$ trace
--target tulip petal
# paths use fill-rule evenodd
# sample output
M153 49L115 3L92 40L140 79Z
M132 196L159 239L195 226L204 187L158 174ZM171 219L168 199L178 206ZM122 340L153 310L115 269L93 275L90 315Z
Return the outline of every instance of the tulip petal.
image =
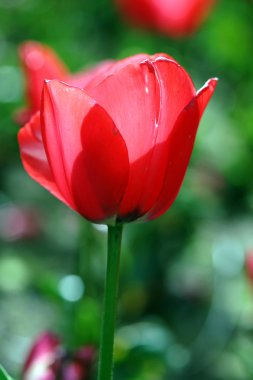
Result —
M43 144L41 135L40 122L40 114L38 111L25 126L21 128L18 134L18 139L19 143L22 162L24 167L30 176L63 202L68 204L63 197L54 181L54 179L46 156L45 151Z
M145 218L150 219L154 219L163 214L173 203L180 189L191 155L200 119L205 109L213 94L217 83L217 79L211 79L199 90L197 94L181 113L178 118L171 134L168 139L168 158L166 172L162 190L155 205L148 213Z
M128 185L120 209L120 214L126 215L130 213L135 213L135 208L138 203L143 185L144 187L145 169L148 164L148 160L143 160L141 165L132 166L133 162L137 161L140 157L145 157L153 145L156 124L159 116L159 91L154 70L150 64L143 64L135 63L128 65L109 76L96 87L88 90L89 92L108 113L112 118L123 137L126 143L128 150L130 165L130 172Z
M203 87L198 90L197 95L197 101L200 118L201 118L212 96L217 85L218 80L217 78L213 78L209 80L208 80Z
M129 165L127 148L123 139L115 125L107 113L100 106L96 104L90 111L84 119L81 134L83 150L79 155L75 163L72 174L72 189L74 198L80 212L88 218L96 222L102 221L106 218L112 217L118 213L119 207L128 182L129 172ZM94 213L92 197L94 197L99 203L103 212L101 216ZM90 200L84 197L88 184L92 194ZM79 181L85 169L86 180Z
M130 57L124 59L119 61L107 60L90 69L85 70L81 72L70 76L67 81L71 86L73 86L84 89L89 93L89 89L93 88L103 81L106 77L113 74L128 64L133 63L140 62L140 61L148 58L148 55L144 54L141 54Z
M88 88L87 91L108 113L112 118L120 131L128 147L130 163L135 161L149 151L153 138L153 134L156 120L157 96L159 97L159 89L157 88L156 77L152 66L147 64L141 66L138 62L126 66L106 77L107 78L93 88Z
M162 188L168 159L168 140L169 136L172 131L178 116L184 108L192 99L197 94L191 79L184 69L173 60L161 56L155 58L153 62L160 90L160 111L158 127L156 130L155 144L152 152L150 155L150 161L146 175L144 191L140 199L139 208L142 215L144 214L152 207L160 193Z
M76 74L71 75L68 81L68 83L72 86L80 88L85 89L90 85L94 85L100 81L99 78L104 76L114 63L114 61L107 60L109 61L105 61L90 69L87 69Z
M156 199L161 189L164 168L157 170L157 166L153 164L152 171L156 179L161 173L159 182L148 180L150 163L157 160L154 156L155 144L161 143L166 139L178 115L193 97L196 92L191 80L187 73L172 59L164 55L157 55L152 58L136 61L115 72L94 88L88 89L89 93L103 106L113 119L127 144L130 163L130 174L128 186L120 208L120 215L122 219L136 218L136 214L142 214L142 210L138 210L140 203L145 211L152 206L152 201ZM150 187L146 186L146 181L150 181ZM145 200L141 201L144 194Z
M75 210L90 220L99 222L116 214L127 183L129 166L127 149L124 141L112 120L102 107L101 107L82 90L57 81L50 81L45 84L42 102L42 133L48 159L56 182L64 197L72 203Z
M26 79L26 92L29 104L32 109L32 112L39 110L43 85L45 79L56 79L63 80L68 76L68 72L64 65L55 53L50 48L46 46L36 42L31 41L23 44L20 49L20 57L24 71Z

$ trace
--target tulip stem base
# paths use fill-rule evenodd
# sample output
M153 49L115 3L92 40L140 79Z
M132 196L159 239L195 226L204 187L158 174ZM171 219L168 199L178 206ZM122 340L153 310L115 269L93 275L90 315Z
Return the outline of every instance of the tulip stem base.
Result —
M102 321L102 326L100 348L100 353L98 373L98 380L113 380L113 356L114 334L116 315L117 300L119 276L120 256L123 225L121 224L117 224L114 226L108 226L108 240L107 263L106 277L105 282L104 303Z

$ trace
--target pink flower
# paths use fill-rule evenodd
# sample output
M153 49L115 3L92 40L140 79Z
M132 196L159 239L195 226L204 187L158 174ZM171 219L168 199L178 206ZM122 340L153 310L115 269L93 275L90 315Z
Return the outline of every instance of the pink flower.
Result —
M55 335L49 332L45 332L40 335L35 342L25 362L22 374L22 380L56 380L60 378L62 380L86 380L90 379L91 370L95 354L94 348L90 346L83 347L71 355L65 352L61 345L59 338Z

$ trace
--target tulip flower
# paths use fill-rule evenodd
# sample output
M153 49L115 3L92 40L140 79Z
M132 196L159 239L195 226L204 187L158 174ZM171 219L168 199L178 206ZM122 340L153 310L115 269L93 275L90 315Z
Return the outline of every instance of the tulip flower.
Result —
M86 380L90 379L91 371L95 352L93 347L89 346L83 347L74 353L70 354L65 351L61 345L60 340L58 337L50 332L45 332L40 335L35 342L25 362L22 374L22 380L55 380L59 379L66 380Z
M105 223L112 221L129 222L137 219L152 220L163 214L172 204L181 186L188 165L201 116L213 93L217 79L210 79L197 93L188 74L175 60L164 54L151 57L143 55L132 57L112 64L94 77L84 90L55 80L45 82L42 98L41 108L20 131L18 137L23 164L29 175L67 205L89 220L98 223Z
M135 24L141 26L154 29L174 37L180 37L189 35L196 31L200 25L208 15L216 0L116 0L117 3L123 14Z
M21 64L24 73L25 83L25 90L27 105L27 107L17 112L15 116L16 122L20 125L24 125L36 111L40 110L41 97L43 85L45 79L56 79L61 80L78 87L82 88L96 75L103 69L111 64L111 61L106 61L94 68L72 75L56 53L49 47L40 43L32 41L28 41L20 46L19 53Z
M112 379L113 345L121 239L123 224L135 220L151 220L157 218L170 208L176 197L181 186L191 155L198 126L202 115L214 91L217 79L210 79L198 92L186 71L172 58L164 54L150 56L142 54L116 62L105 63L86 75L80 89L80 81L73 86L58 80L47 80L44 84L40 109L19 132L18 138L23 165L30 176L68 206L92 222L108 224L108 246L107 265L98 380Z

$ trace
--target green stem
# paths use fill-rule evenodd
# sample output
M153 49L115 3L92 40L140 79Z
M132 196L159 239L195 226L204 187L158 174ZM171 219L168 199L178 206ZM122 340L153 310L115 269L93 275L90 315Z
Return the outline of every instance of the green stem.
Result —
M102 327L100 349L100 356L98 372L98 380L112 380L113 376L113 355L114 333L116 314L117 299L118 287L119 271L120 257L121 241L123 226L122 224L117 224L114 226L108 226L108 241L107 264L104 299L104 304L102 322Z

